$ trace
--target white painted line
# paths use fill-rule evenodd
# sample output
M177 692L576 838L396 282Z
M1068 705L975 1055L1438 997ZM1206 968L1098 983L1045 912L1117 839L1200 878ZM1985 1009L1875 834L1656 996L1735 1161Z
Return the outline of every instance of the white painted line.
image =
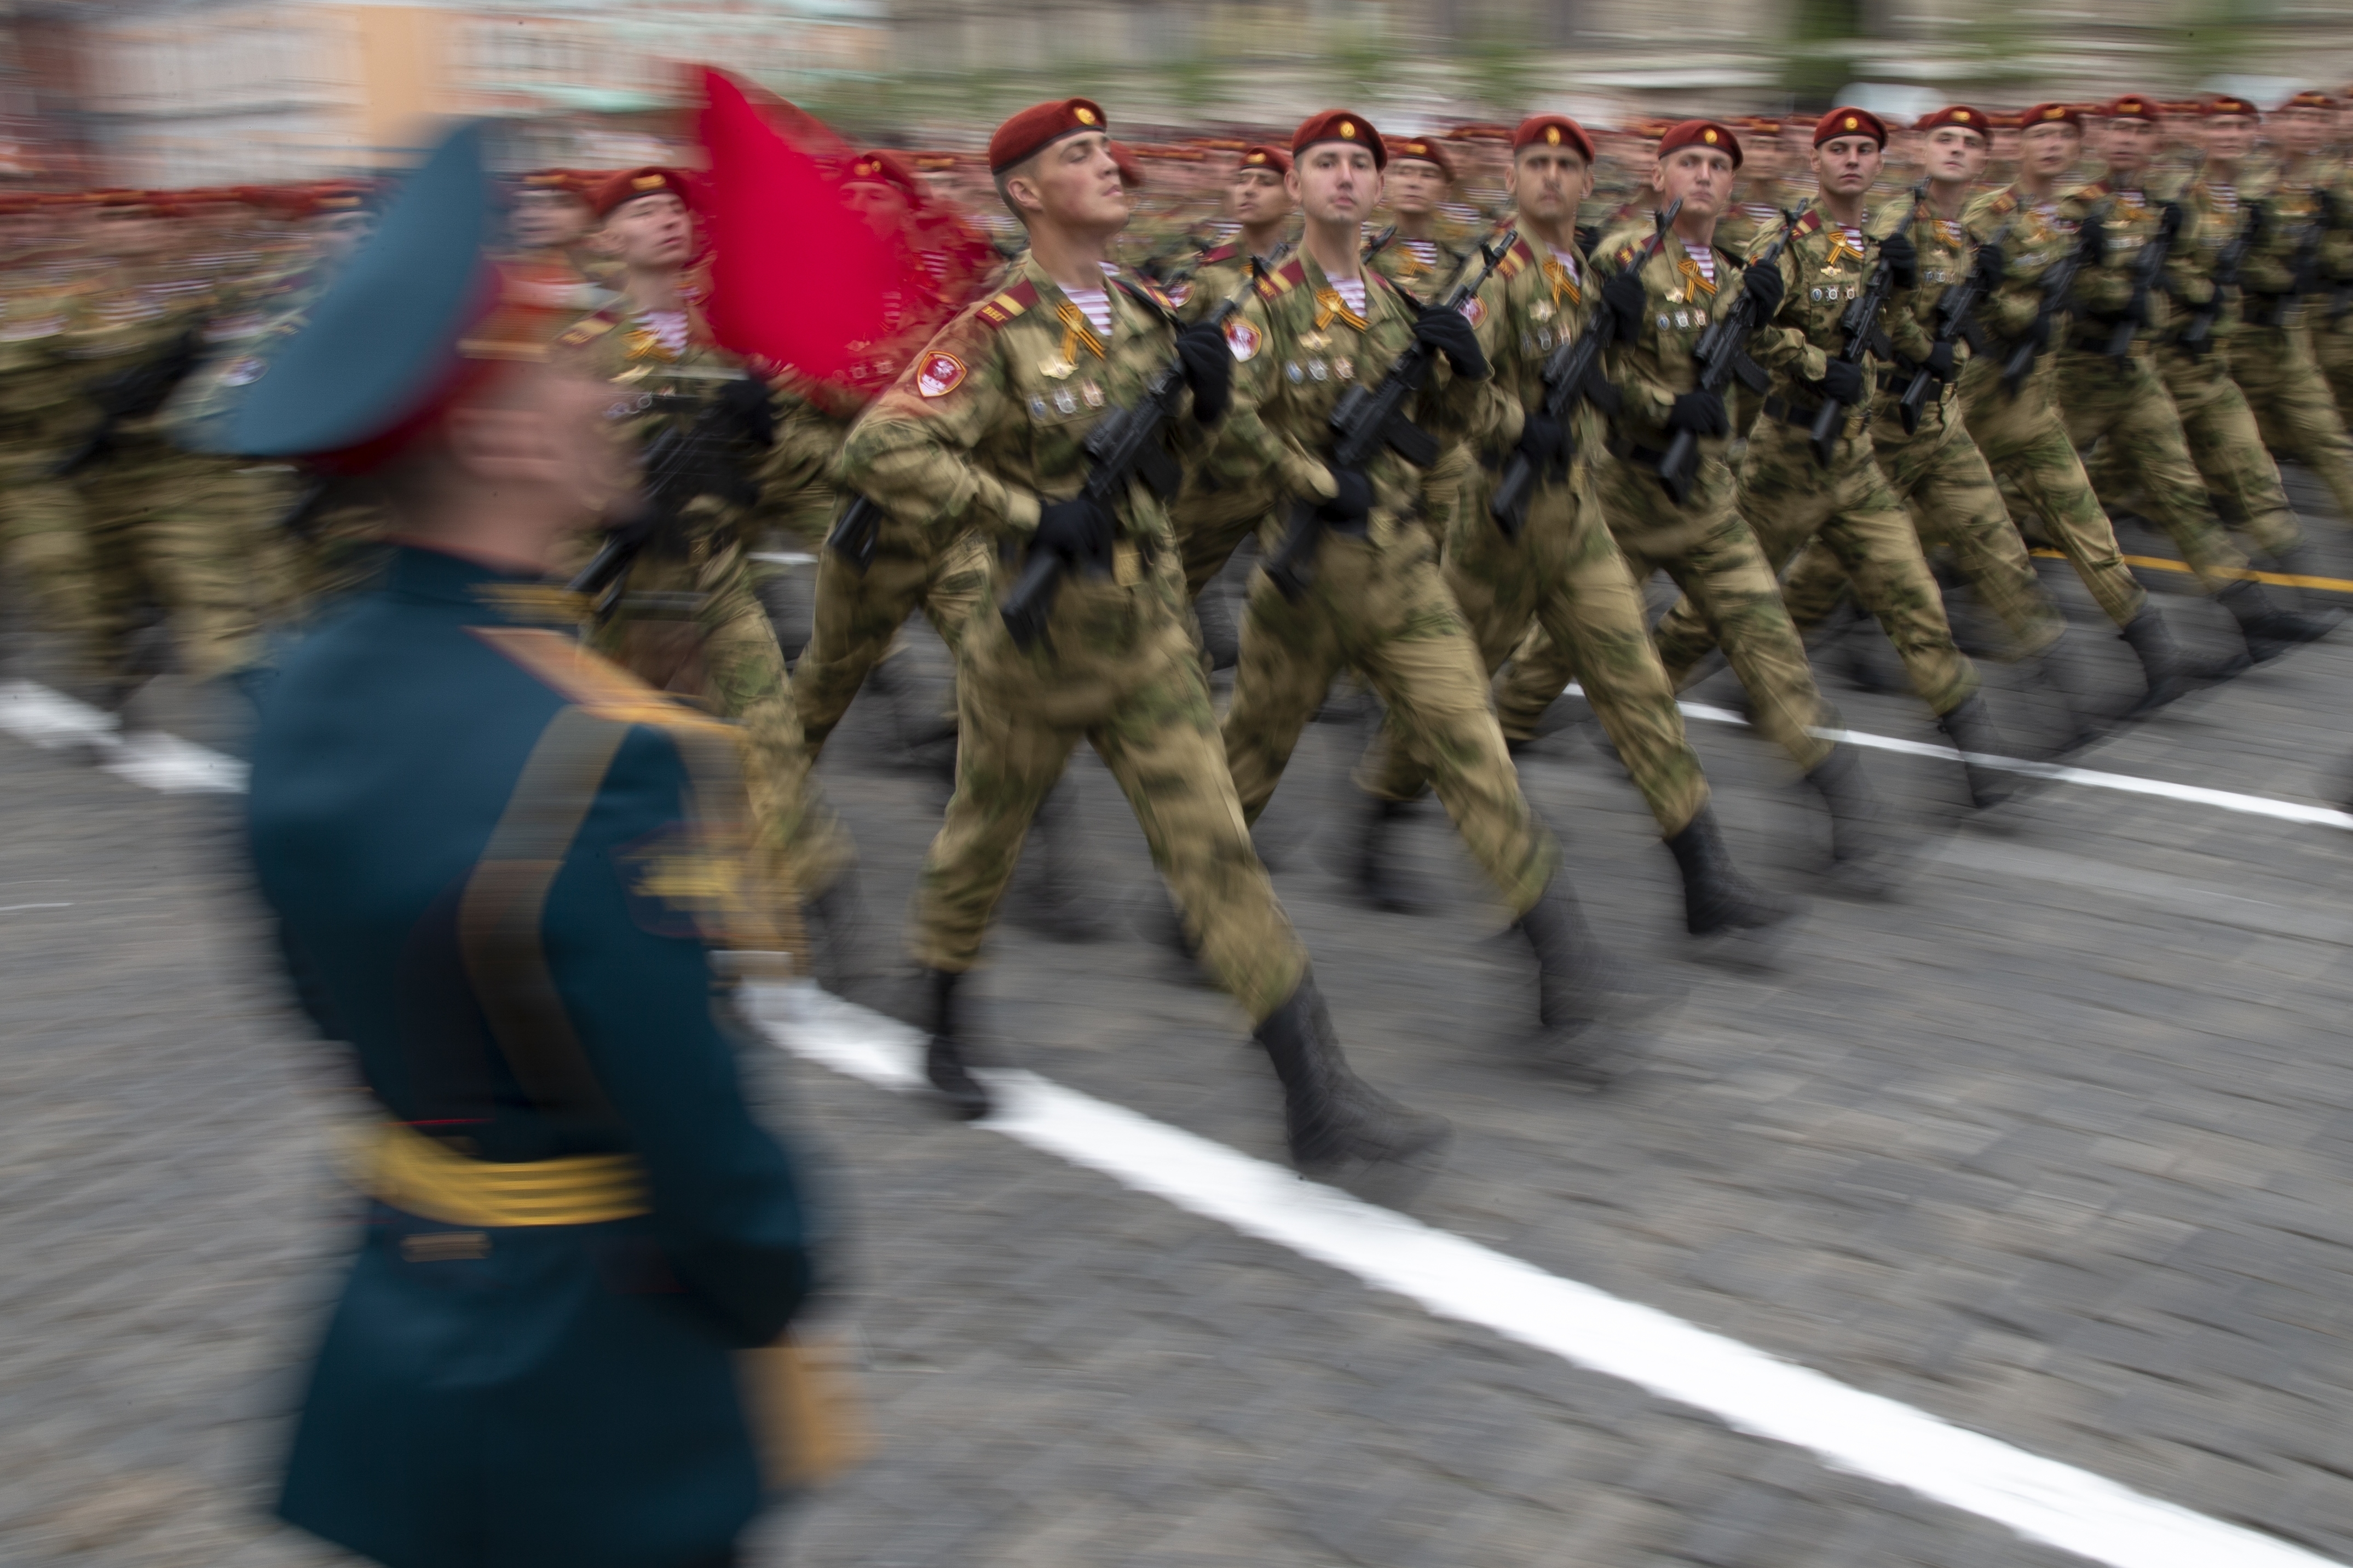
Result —
M0 728L46 750L79 743L93 746L105 759L100 767L132 783L164 793L240 793L246 788L247 764L222 753L160 731L122 734L115 717L29 680L0 682Z
M812 553L798 552L754 552L749 556L751 560L789 566L806 565L816 563L818 557Z
M2059 783L2159 797L2284 821L2353 829L2353 813L2271 798L1993 754L1971 753L1968 760L1984 767L2018 773ZM1893 752L1960 762L1963 754L1954 748L1858 731L1816 728L1809 731L1823 739ZM1686 700L1678 704L1686 718L1746 727L1747 721L1736 710ZM1571 681L1563 693L1582 696L1581 685Z
M35 902L5 906L0 906L0 914L27 910L62 909L73 907L70 902Z
M2321 1568L2331 1561L2276 1539L2139 1493L2095 1474L2027 1452L1726 1338L1294 1175L1292 1172L1021 1071L984 1073L1001 1109L979 1125L1414 1300L1435 1314L1475 1325L1714 1415L1736 1430L1806 1448L1831 1467L1894 1485L2005 1526L2023 1537L2117 1568ZM752 1010L782 1047L861 1080L900 1091L919 1086L917 1035L906 1026L805 985L758 988Z

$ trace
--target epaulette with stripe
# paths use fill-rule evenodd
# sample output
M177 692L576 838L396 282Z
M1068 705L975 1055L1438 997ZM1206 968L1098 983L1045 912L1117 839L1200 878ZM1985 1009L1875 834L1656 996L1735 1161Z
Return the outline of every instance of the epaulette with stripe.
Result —
M1820 230L1823 223L1822 214L1819 208L1809 208L1799 219L1793 229L1794 235L1799 237L1808 237Z
M1201 253L1197 261L1197 267L1219 265L1237 259L1240 254L1240 247L1236 242L1227 242Z
M975 310L974 318L982 324L993 329L1001 327L1026 311L1039 301L1039 293L1033 282L1023 278Z
M565 331L558 340L559 345L570 348L581 347L610 331L618 324L617 316L608 308L583 319Z
M1537 258L1525 237L1518 237L1496 268L1496 276L1508 280L1536 263Z
M648 685L625 668L582 647L576 637L541 627L475 626L470 631L574 705L597 719L689 731L732 733L732 727Z
M1272 300L1292 289L1303 285L1306 279L1303 262L1296 258L1279 268L1263 273L1257 279L1256 287L1262 299Z

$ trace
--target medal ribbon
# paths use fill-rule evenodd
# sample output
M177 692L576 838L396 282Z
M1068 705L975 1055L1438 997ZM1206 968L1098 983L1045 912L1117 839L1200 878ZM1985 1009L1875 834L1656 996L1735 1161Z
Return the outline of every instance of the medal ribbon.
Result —
M1314 330L1321 331L1335 320L1344 321L1351 327L1359 331L1365 331L1368 324L1366 319L1356 314L1335 290L1326 288L1315 290L1317 310L1314 324Z
M1703 274L1695 260L1686 252L1677 262L1677 269L1689 282L1692 289L1712 296L1717 292L1717 283Z
M1104 346L1082 310L1067 300L1058 305L1058 317L1065 328L1060 356L1066 363L1075 363L1076 351L1082 346L1099 359L1106 357Z
M1551 287L1551 301L1557 306L1565 298L1571 302L1581 301L1581 286L1566 266L1556 260L1546 258L1542 263L1542 274Z

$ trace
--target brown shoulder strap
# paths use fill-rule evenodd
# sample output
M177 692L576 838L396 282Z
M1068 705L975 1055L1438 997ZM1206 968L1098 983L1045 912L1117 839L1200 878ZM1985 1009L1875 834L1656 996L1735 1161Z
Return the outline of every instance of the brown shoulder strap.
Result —
M498 1044L526 1093L549 1115L574 1123L608 1124L615 1116L569 1021L547 963L542 929L547 896L629 726L567 705L552 720L530 755L462 898L459 917L460 947L470 977Z

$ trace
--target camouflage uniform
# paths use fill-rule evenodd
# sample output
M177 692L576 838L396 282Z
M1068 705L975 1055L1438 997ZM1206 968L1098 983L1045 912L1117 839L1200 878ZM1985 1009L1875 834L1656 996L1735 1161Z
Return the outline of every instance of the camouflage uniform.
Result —
M1989 351L1968 361L1958 386L1966 426L1997 477L2021 492L2042 522L2043 535L2065 555L2101 609L2121 628L2135 620L2147 596L2124 563L2108 517L2098 502L2055 402L2056 357L2045 353L2014 395L2001 384L2008 343L2031 329L2039 308L2042 275L2074 241L2011 188L1976 197L1965 211L1962 223L1975 245L1999 238L2004 249L2003 283L1982 300L1976 317L1990 338Z
M960 738L955 791L927 857L913 916L913 950L924 968L954 974L972 969L1033 816L1082 737L1093 745L1124 791L1210 973L1260 1022L1280 1008L1307 973L1307 957L1253 851L1219 745L1208 690L1185 626L1183 578L1165 509L1143 484L1131 487L1110 578L1072 574L1060 583L1046 637L1027 650L1016 647L995 606L1013 574L1000 554L958 650ZM1075 492L1086 471L1082 442L1103 410L1134 405L1143 384L1171 357L1170 318L1114 283L1113 330L1105 342L1032 258L1011 270L1005 291L959 315L852 429L840 463L841 479L890 510L939 533L974 527L1012 544L1031 535L1044 503Z
M1198 599L1205 585L1224 567L1240 543L1271 514L1279 499L1271 476L1242 462L1214 459L1188 467L1184 488L1170 505L1170 518L1181 556L1188 599ZM1250 286L1250 258L1238 241L1219 245L1200 254L1181 283L1169 291L1185 321L1202 321L1220 304ZM1228 430L1219 431L1218 440L1229 439Z
M1879 374L1871 427L1875 459L1893 493L1907 505L1924 547L1947 549L1959 571L2010 636L2012 658L2040 656L2061 636L2064 623L2042 585L1986 459L1962 421L1957 391L1953 385L1935 386L1935 396L1922 403L1915 429L1905 431L1898 405L1918 365L1903 355L1893 371ZM1911 311L1925 335L1932 331L1936 308L1943 291L1965 279L1972 263L1971 249L1959 222L1926 216L1910 230L1920 257L1923 287L1910 298ZM1802 549L1783 576L1784 596L1792 618L1802 631L1822 624L1847 588L1846 572L1824 541L1817 537ZM1966 343L1955 343L1956 355L1966 355Z
M1675 398L1698 384L1694 349L1714 312L1729 306L1742 286L1740 260L1714 246L1712 281L1672 234L1641 274L1649 299L1631 336L1621 334L1609 352L1609 374L1624 401L1606 454L1594 461L1595 488L1604 514L1638 581L1663 568L1715 635L1751 700L1758 728L1810 773L1831 755L1832 743L1810 731L1837 724L1822 699L1758 542L1735 508L1735 479L1724 458L1728 437L1704 437L1688 500L1677 508L1660 485L1656 466L1670 440L1663 425ZM1507 734L1533 734L1536 719L1577 670L1567 650L1548 639L1526 647L1497 678L1494 698ZM1607 275L1631 265L1651 231L1646 225L1606 238L1595 255L1597 270ZM1772 358L1785 357L1790 350L1751 340Z
M1233 700L1222 733L1242 810L1253 822L1271 798L1299 735L1344 666L1356 668L1380 696L1413 752L1430 764L1432 784L1470 850L1516 918L1537 901L1558 862L1559 850L1528 809L1487 699L1481 656L1436 567L1427 533L1413 522L1425 476L1384 447L1366 468L1375 504L1363 534L1323 529L1313 552L1314 581L1298 604L1286 599L1262 567L1252 574ZM1411 341L1415 311L1386 279L1366 273L1365 316L1357 317L1312 259L1301 254L1262 280L1228 332L1237 358L1233 429L1218 451L1279 477L1284 494L1311 499L1322 494L1331 409L1352 383L1376 384ZM1409 416L1440 441L1488 436L1502 406L1486 386L1461 381L1437 360ZM1261 538L1269 560L1281 546L1279 527Z
M1775 320L1750 337L1750 355L1772 374L1774 383L1740 469L1735 506L1756 533L1768 566L1778 569L1815 536L1832 552L1904 659L1915 691L1939 717L1951 711L1978 689L1977 671L1954 643L1936 583L1928 571L1910 519L1874 461L1868 404L1847 412L1831 467L1817 462L1808 436L1821 395L1816 387L1832 351L1844 346L1840 320L1849 302L1866 289L1873 264L1816 203L1805 214L1779 260L1787 293ZM1715 641L1701 607L1685 599L1658 626L1660 653L1672 680L1686 684ZM1894 294L1880 321L1899 353L1916 360L1929 352L1910 293Z
M809 762L787 672L773 627L753 590L742 520L734 509L707 496L691 503L676 537L651 541L631 567L614 615L594 632L598 647L657 687L692 692L742 727L755 825L777 886L794 886L813 899L831 887L851 858L847 837L808 777ZM689 311L689 335L679 352L667 348L650 324L618 304L584 319L558 339L557 353L577 357L616 390L607 416L616 435L639 449L667 423L691 423L692 411L654 406L655 397L684 398L696 407L743 374L739 363L712 342L698 312Z
M1601 420L1588 408L1574 434L1580 455L1567 475L1531 490L1525 521L1516 539L1507 539L1487 510L1492 486L1513 450L1507 444L1492 447L1474 464L1448 523L1442 573L1490 676L1503 665L1533 621L1572 652L1589 700L1665 837L1679 834L1708 802L1708 786L1648 632L1641 593L1602 516L1591 481L1590 455L1602 450ZM1593 309L1584 258L1542 259L1525 238L1516 241L1478 297L1479 331L1501 392L1525 408L1537 407L1546 395L1541 373L1552 351L1582 332ZM1427 784L1427 770L1390 725L1359 773L1371 793L1392 800L1413 799Z
M0 299L0 537L5 537L6 568L30 587L42 620L68 640L77 676L92 676L100 653L100 595L80 498L71 482L54 475L55 465L84 435L88 416L74 403L74 375L58 355L73 302L65 281L24 268L16 271Z
M2269 447L2310 468L2329 489L2343 520L2353 524L2353 442L2315 356L2307 305L2296 292L2298 251L2316 238L2322 277L2344 263L2345 235L2323 228L2326 172L2316 163L2285 169L2238 187L2237 199L2265 201L2270 217L2265 239L2250 253L2241 273L2242 322L2229 343L2230 369L2251 405ZM2334 198L2339 210L2353 206L2353 198L2338 188Z

